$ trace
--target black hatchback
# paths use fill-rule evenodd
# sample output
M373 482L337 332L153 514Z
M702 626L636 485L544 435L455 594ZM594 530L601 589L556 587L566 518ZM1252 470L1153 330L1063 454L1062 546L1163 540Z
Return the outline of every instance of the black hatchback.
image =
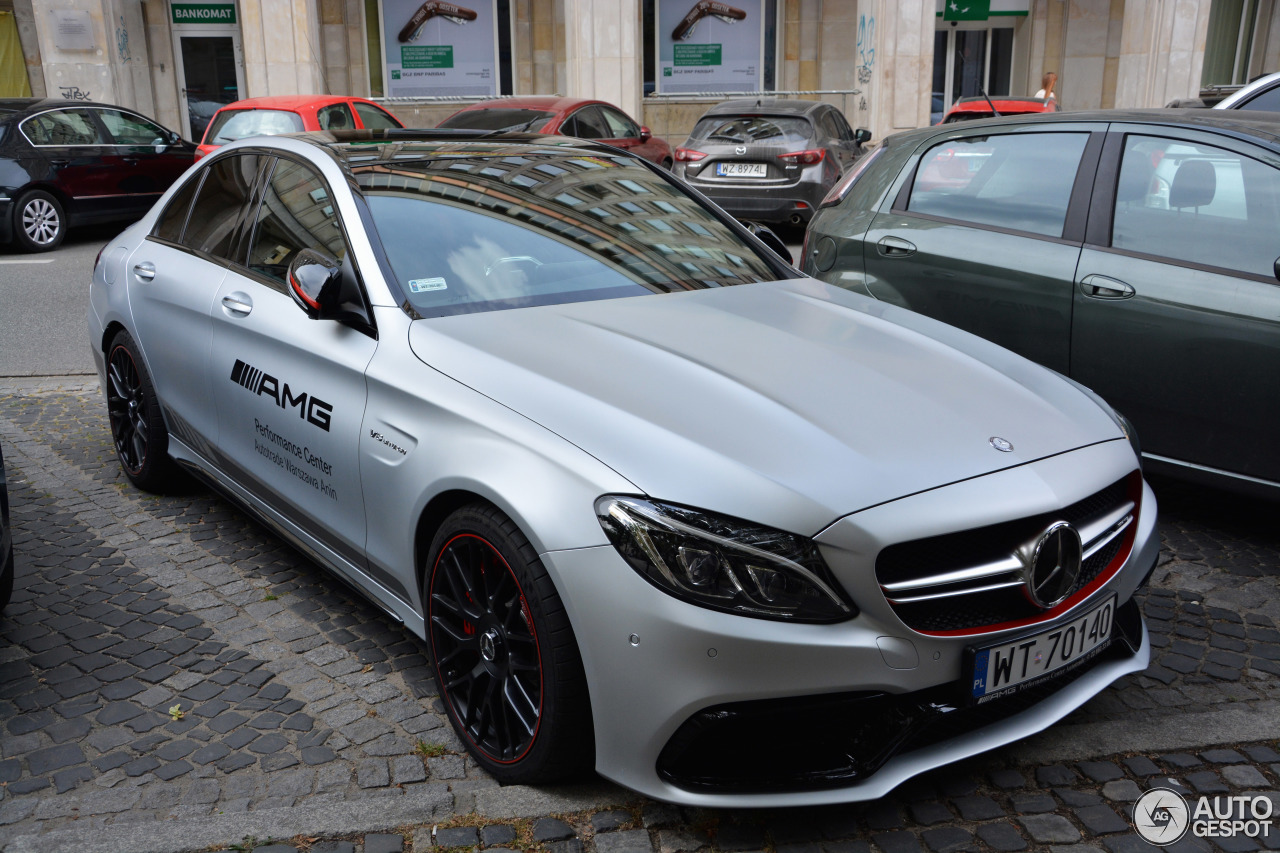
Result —
M0 99L0 241L30 252L47 251L60 244L70 226L140 217L194 161L195 145L180 138L178 134L131 110L106 104L48 99Z
M729 100L712 108L699 119L686 143L675 151L674 172L738 219L797 225L808 222L829 190L863 153L862 145L872 138L866 129L852 130L841 112L829 103L768 98Z

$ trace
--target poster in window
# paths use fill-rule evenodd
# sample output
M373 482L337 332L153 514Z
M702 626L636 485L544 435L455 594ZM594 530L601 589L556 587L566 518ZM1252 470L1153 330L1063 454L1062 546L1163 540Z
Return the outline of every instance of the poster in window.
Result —
M490 96L498 93L496 0L462 0L455 2L440 0L381 0L382 32L385 57L385 88L388 97L455 96Z
M763 0L658 0L657 40L658 44L658 90L665 93L758 91L762 89L763 47Z

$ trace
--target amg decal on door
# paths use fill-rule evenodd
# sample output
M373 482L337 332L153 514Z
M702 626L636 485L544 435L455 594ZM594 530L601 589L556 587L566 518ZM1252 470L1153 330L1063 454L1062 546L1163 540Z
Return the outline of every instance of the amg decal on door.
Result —
M298 407L299 417L327 432L329 432L333 406L305 392L295 395L289 385L260 369L251 366L237 358L231 372L230 380L257 395L265 395L271 397L281 409L287 410L291 406Z

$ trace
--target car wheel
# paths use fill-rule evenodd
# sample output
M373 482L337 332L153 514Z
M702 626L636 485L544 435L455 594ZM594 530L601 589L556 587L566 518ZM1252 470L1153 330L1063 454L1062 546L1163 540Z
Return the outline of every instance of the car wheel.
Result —
M502 783L540 784L569 778L590 768L592 761L592 726L585 676L576 641L561 600L535 551L514 523L490 505L475 504L460 509L448 517L433 539L424 580L427 632L434 672L451 723L477 762Z
M118 458L125 473L135 486L148 491L163 491L176 477L176 468L167 455L168 438L158 398L132 338L122 330L114 338L108 350L106 392L109 422Z
M39 252L52 250L61 243L67 230L65 214L59 201L49 193L41 190L31 190L21 196L14 208L14 235L18 244L27 252Z

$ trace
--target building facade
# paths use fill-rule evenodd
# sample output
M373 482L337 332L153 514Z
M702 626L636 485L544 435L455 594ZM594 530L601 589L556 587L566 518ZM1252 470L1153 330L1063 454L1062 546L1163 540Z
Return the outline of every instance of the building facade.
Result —
M26 95L105 101L130 106L197 140L217 106L247 96L321 93L350 94L382 99L407 125L432 126L464 103L505 94L560 94L609 100L677 144L709 104L736 92L784 92L828 100L842 109L852 125L869 128L876 137L931 123L956 98L980 93L1028 95L1039 89L1045 72L1058 73L1056 96L1063 109L1160 106L1174 99L1193 97L1204 84L1242 82L1280 67L1280 6L1273 0L944 0L902 0L317 0L0 0L0 96Z

